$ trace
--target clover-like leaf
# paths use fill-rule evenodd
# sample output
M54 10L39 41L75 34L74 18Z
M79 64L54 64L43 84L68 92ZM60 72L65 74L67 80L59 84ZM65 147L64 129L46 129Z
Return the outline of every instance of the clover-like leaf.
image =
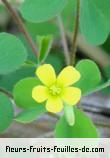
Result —
M7 74L16 70L23 64L26 59L27 55L26 49L25 48L20 40L13 35L6 33L0 33L0 74Z
M93 60L84 59L86 60L82 60L76 65L76 69L80 72L81 76L80 80L75 84L75 86L80 88L82 92L82 95L87 95L90 91L94 89L100 84L101 80L101 76L100 71L98 67L95 62L91 61Z
M37 108L39 107L36 108L31 110L27 110L20 113L15 117L15 121L22 123L29 123L33 121L38 119L41 115L45 113L47 111L43 108Z
M75 118L75 124L73 126L69 126L66 120L65 116L61 117L61 118L57 124L56 126L55 135L58 138L97 138L98 136L98 135L97 131L90 118L85 115L84 112L83 112L76 108L74 108Z
M14 116L13 107L11 102L8 97L1 93L0 94L0 133L4 132L11 124L13 120Z
M84 36L87 42L89 42L91 44L98 45L104 43L108 36L110 31L109 26L109 20L107 20L107 18L103 12L103 11L99 9L99 4L95 5L97 4L94 2L98 1L98 2L100 1L100 5L101 3L102 5L103 6L104 1L102 2L103 1L97 0L83 0L81 1L81 5L80 22L80 26L81 32ZM104 10L107 10L108 7L102 7L104 8ZM106 3L106 6L109 4L110 3Z
M108 0L102 0L104 1L96 0L92 0L92 1L98 10L100 10L104 15L106 19L107 17L107 19L110 25L110 19L109 21L110 17L110 9L109 11L110 5L110 1Z
M37 102L33 100L32 95L32 89L39 84L40 84L40 81L37 80L37 78L26 78L18 82L15 86L13 91L14 97L15 102L17 105L18 106L25 109L29 109L38 108L38 110L42 109L43 111L45 108L46 107L42 105L37 103Z
M41 22L46 21L50 19L51 19L59 14L63 9L67 3L67 0L27 0L25 1L24 1L20 8L20 11L22 15L27 21L36 22Z

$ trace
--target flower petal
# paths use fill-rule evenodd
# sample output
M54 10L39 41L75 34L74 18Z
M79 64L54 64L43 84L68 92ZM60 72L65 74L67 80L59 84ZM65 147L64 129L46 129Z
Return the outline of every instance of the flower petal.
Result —
M37 87L33 88L32 93L32 98L39 103L44 102L46 99L47 101L48 95L48 91L46 87L39 85L40 86L35 86Z
M80 73L72 66L68 66L64 68L59 75L57 79L58 84L62 85L63 86L67 86L71 85L76 82L80 79Z
M47 111L54 113L56 113L60 112L63 108L63 103L61 99L59 98L50 98L47 100L46 107Z
M43 65L38 67L37 71L36 72L36 73L38 77L41 81L42 83L48 86L52 85L56 80L56 76L54 68L49 64L45 64Z
M62 98L64 101L65 102L69 105L75 105L80 101L81 95L81 90L78 88L72 87L68 87L67 89L66 87L62 96Z

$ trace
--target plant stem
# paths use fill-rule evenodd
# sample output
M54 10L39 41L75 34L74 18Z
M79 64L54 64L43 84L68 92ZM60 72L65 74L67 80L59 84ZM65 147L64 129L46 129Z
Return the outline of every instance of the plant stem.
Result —
M4 93L6 95L10 98L13 99L13 95L9 92L2 88L0 88L0 92Z
M4 4L5 6L8 10L12 16L13 19L18 26L20 31L22 32L25 38L32 49L32 50L36 57L37 55L38 57L38 52L36 46L28 32L25 27L25 25L24 25L22 20L19 15L14 9L11 5L7 0L1 0Z
M72 51L70 59L71 59L70 64L73 65L75 64L76 52L77 38L79 27L80 11L80 0L77 0L77 5L76 12L76 16L74 28L74 32L72 46Z
M65 60L67 65L71 64L70 63L69 51L66 37L65 32L65 31L62 19L60 15L57 17L57 19L58 23L61 37L62 39L62 45L64 50Z

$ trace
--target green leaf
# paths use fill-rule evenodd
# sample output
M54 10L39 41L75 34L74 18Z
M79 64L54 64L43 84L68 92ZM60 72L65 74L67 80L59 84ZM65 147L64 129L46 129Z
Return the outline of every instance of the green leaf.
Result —
M45 106L37 103L32 97L32 89L36 86L40 84L41 84L39 80L36 78L26 78L20 81L15 85L13 93L15 102L17 105L18 106L25 109L29 109L38 108L38 110L40 109L44 110Z
M109 80L110 78L110 65L109 65L105 67L104 67L103 71L104 75L104 78L102 82L102 83L107 82L105 81L109 82L109 81L106 81ZM107 88L102 89L102 91L101 92L106 95L109 95L110 93L110 86L105 87ZM108 48L109 46L109 41L107 42L108 44ZM105 80L105 77L107 79Z
M0 87L4 88L9 91L12 91L14 87L15 84L20 80L27 77L34 77L35 75L35 69L37 68L31 67L21 67L21 68L9 74L5 75L1 75L0 78Z
M97 45L104 43L108 36L110 31L109 26L108 20L107 19L104 15L102 11L99 9L98 8L93 0L82 0L81 3L81 7L80 20L80 24L81 32L84 36L87 41L88 42L92 44ZM102 3L102 1L99 2Z
M52 35L47 35L49 36L37 36L37 40L39 45L39 62L43 62L46 58L48 55L52 45L53 37Z
M86 116L83 112L76 108L74 108L75 116L75 124L73 126L69 126L64 116L60 119L56 126L55 135L58 138L97 138L98 136L98 134L95 127L92 122L91 119Z
M107 19L110 25L110 8L109 10L110 6L110 0L102 0L104 1L96 0L92 0L94 4L97 8L99 10L104 14L105 18L107 18Z
M74 20L69 20L74 18L73 17L73 16L75 12L76 4L76 0L69 0L68 3L62 12L61 16L62 15L63 24L64 22L65 29L69 29L67 30L73 32L73 28L75 28L73 26Z
M4 132L11 124L13 120L14 115L13 110L12 104L8 97L1 93L0 94L0 133Z
M108 81L102 84L101 84L95 88L89 91L88 94L94 93L95 92L100 91L108 87L110 87L110 80L108 80Z
M27 0L21 5L20 10L20 11L23 17L28 21L35 22L35 23L38 22L49 21L47 20L51 19L60 13L63 9L67 3L67 0Z
M12 72L16 70L23 64L26 59L27 55L25 47L23 45L19 39L18 39L13 35L6 33L0 33L0 74L6 74Z
M75 84L75 86L80 88L82 92L82 95L87 95L90 91L98 86L101 81L101 76L100 71L98 67L95 62L85 59L87 60L82 60L79 62L78 63L76 66L76 69L80 72L81 76L80 80Z
M24 111L20 113L16 116L15 121L22 123L30 123L35 120L39 118L42 114L46 112L46 110L42 108L35 108L35 109Z

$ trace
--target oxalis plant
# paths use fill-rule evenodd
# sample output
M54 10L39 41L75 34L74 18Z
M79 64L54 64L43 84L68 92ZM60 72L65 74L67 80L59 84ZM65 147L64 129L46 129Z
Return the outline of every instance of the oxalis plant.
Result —
M14 2L6 0L1 0L2 4L11 16L22 34L17 36L4 32L0 33L0 77L1 81L0 86L0 133L3 133L11 124L14 121L25 124L33 121L37 119L41 116L47 113L53 117L57 117L58 120L55 126L54 137L65 138L97 138L99 135L92 121L78 106L82 97L98 91L110 86L110 81L103 83L100 71L96 63L91 60L86 59L80 61L76 60L77 40L81 33L85 40L92 45L99 45L105 42L110 31L109 12L109 0L100 1L102 0L28 0L20 1L19 5ZM53 45L57 42L57 37L61 38L61 42L65 59L65 63L58 73L57 68L57 58L54 58L52 63L47 60ZM32 35L29 26L32 24L36 24L34 28L34 32ZM68 47L67 37L71 37L71 48ZM21 110L16 115L14 111L16 105ZM45 34L45 30L50 33ZM40 27L42 22L43 28ZM41 35L41 28L43 33ZM57 29L57 36L55 33ZM14 76L16 79L13 81ZM32 51L33 55L30 55ZM55 62L53 67L53 62Z

